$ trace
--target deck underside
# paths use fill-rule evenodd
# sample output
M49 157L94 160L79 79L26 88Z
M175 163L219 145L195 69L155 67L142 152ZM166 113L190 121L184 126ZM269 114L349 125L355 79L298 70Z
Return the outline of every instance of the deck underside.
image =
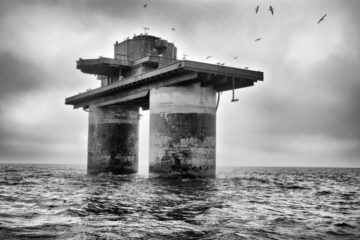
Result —
M137 105L147 110L149 106L149 90L158 87L190 84L196 82L201 82L201 86L213 86L216 91L221 92L251 86L253 86L255 82L263 80L263 73L261 72L242 69L223 66L183 60L163 67L148 71L144 73L123 79L110 85L102 87L73 96L66 99L65 104L72 105L76 108L87 108L93 104L103 106L123 102ZM115 66L108 63L107 68L114 68Z

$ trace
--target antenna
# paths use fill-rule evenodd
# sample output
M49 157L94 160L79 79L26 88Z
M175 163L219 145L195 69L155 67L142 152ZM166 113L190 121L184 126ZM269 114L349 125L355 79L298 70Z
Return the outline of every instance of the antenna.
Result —
M147 31L150 30L148 27L143 27L144 31L144 34L147 35Z

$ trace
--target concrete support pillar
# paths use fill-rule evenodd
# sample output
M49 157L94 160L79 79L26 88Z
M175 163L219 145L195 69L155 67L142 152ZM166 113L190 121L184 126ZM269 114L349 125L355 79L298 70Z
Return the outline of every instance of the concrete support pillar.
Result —
M181 86L163 87L150 90L150 127L149 170L150 176L171 177L215 177L216 166L216 91L211 87L201 87L200 83L196 83L188 86Z
M89 122L88 145L88 173L95 173L110 172L116 174L125 174L136 173L138 170L138 108L126 106L127 105L111 105L103 107L97 107L92 105L89 109Z

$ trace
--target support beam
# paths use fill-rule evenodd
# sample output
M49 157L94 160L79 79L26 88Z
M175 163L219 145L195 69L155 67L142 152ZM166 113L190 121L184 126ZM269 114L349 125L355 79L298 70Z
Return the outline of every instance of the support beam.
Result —
M232 79L227 79L227 81L219 83L214 85L214 89L218 92L227 91L233 89L231 88L239 89L237 88L242 88L252 86L254 85L254 82L248 79L234 78L234 86L232 86Z
M105 101L95 104L98 107L110 105L116 104L124 102L130 102L134 100L146 97L149 93L149 91L143 91L141 92L132 94L128 94L121 97L116 98Z
M209 75L209 77L201 81L201 86L205 87L206 86L215 85L220 84L227 83L228 79L228 76L220 75L221 76L213 75Z
M111 95L100 97L86 101L79 102L78 104L74 104L74 108L76 109L77 108L86 107L90 105L99 104L106 102L116 102L118 99L121 103L121 99L129 97L132 98L131 100L135 99L137 95L136 94L142 95L144 92L148 92L150 89L155 88L171 85L173 85L182 82L186 82L197 78L198 74L195 72L185 74L181 75L170 78L166 81L161 81L155 82L145 83L140 87L134 89L126 90L122 91L118 93L114 93Z

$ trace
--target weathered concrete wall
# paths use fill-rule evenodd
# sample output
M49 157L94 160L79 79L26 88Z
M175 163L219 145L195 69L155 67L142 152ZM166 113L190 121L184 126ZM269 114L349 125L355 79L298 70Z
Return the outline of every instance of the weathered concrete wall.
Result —
M89 111L88 156L88 173L94 173L111 172L117 174L125 174L136 173L138 170L138 108L121 105L111 105L104 107L98 107L91 105Z
M137 60L146 56L153 55L161 55L165 58L176 59L177 50L174 44L170 43L165 40L153 36L145 35L140 35L130 39L126 40L120 43L114 45L114 57L118 59L126 59L132 61Z
M151 70L157 67L153 65L155 64L149 64L143 63L141 64L140 64L131 68L130 70L123 71L123 77L125 78L140 74Z
M201 87L199 82L188 86L172 87L164 87L150 90L150 143L149 156L150 176L173 177L215 177L216 164L216 91L211 87Z

